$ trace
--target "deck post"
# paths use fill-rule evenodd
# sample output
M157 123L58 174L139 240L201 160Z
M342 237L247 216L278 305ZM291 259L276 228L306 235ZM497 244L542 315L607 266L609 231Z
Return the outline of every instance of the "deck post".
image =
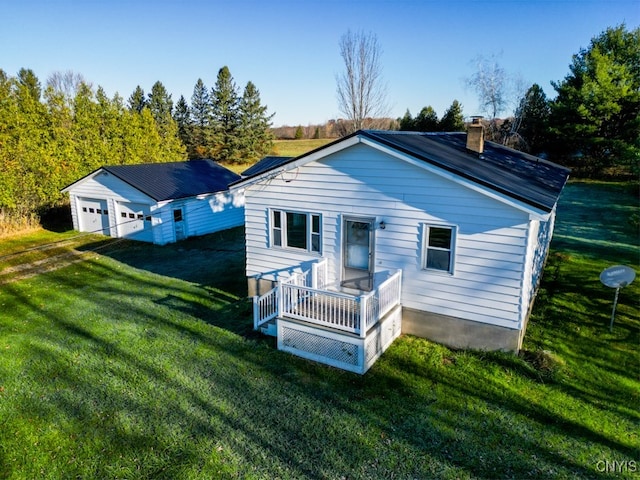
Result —
M318 283L317 279L318 275L318 265L315 261L311 266L311 288L316 289L318 288Z
M277 317L280 318L282 317L282 312L284 305L284 297L282 285L282 282L279 278L276 285L277 290L276 292L277 302L276 309L277 313Z
M359 330L359 334L360 338L366 338L366 333L367 317L366 319L367 311L367 296L361 295L359 298L360 313Z

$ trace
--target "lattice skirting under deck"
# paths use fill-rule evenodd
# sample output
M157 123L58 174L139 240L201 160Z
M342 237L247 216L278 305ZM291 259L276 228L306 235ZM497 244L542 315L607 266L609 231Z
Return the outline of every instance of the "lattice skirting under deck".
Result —
M401 333L401 307L398 306L368 332L366 338L362 338L352 335L315 327L309 324L290 319L278 318L277 327L278 349L291 353L295 355L355 373L364 374Z

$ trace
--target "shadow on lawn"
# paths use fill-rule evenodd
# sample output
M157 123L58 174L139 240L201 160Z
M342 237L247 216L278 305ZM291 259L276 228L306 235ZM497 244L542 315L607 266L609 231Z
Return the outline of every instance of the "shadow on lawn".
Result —
M92 320L92 311L76 313L74 318L48 310L45 317L57 328L43 330L32 338L26 371L33 382L47 382L47 390L17 405L20 416L50 423L76 424L75 440L106 459L91 467L93 474L106 477L129 476L177 478L213 462L230 476L314 478L343 476L357 478L419 477L552 478L556 476L590 478L607 476L585 466L587 461L570 458L558 445L547 445L542 432L574 442L596 443L619 457L633 458L634 450L550 409L546 404L496 380L490 368L502 367L502 357L462 353L483 367L471 372L444 359L445 348L409 338L402 338L365 377L360 377L299 359L262 346L260 342L242 341L201 328L191 318L216 324L224 314L235 319L233 295L212 285L172 286L162 277L144 276L116 264L90 261L74 266L79 276L61 270L47 274L48 281L75 295L109 307L108 319L114 323L103 330L104 319ZM30 310L41 311L46 302L10 285L14 295ZM180 333L171 343L153 343L165 330ZM152 347L177 351L168 364ZM147 334L132 345L127 341L130 329ZM422 349L425 356L405 355L407 349ZM205 349L206 355L190 354L196 347ZM149 311L149 300L163 309ZM87 470L77 470L78 476L87 476ZM162 295L149 299L161 287Z
M153 273L161 276L185 281L197 285L203 289L210 301L219 306L214 310L199 303L190 302L177 295L170 295L155 302L195 316L208 323L246 337L258 336L252 329L252 308L250 300L246 298L244 227L240 227L216 233L187 239L177 243L160 246L147 243L127 240L117 240L104 243L85 245L86 250L96 250L101 254L131 267Z

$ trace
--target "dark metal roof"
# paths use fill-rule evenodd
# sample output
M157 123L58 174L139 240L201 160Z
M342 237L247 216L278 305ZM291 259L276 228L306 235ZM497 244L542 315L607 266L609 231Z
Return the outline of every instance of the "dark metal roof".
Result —
M570 170L564 167L528 154L491 142L485 141L483 154L479 154L466 149L466 133L434 133L362 130L290 160L281 162L277 166L299 160L355 136L363 137L437 167L475 183L549 213L553 209L568 178ZM243 174L244 178L236 183L241 183L249 177L258 175L276 167L272 166L250 175Z
M241 174L242 177L247 177L254 176L281 165L295 157L275 156L266 156L255 164L244 171Z
M101 168L110 173L157 201L176 199L223 191L228 189L229 184L242 177L209 159L200 159L181 162L160 163L129 165L107 166Z
M485 142L482 155L466 149L466 133L433 133L378 131L362 131L362 135L467 179L547 212L553 209L568 178L570 170L564 167L528 154L491 142Z

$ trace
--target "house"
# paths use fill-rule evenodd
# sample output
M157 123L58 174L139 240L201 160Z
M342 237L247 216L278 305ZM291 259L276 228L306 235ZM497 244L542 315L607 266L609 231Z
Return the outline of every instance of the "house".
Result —
M192 236L202 235L242 225L244 221L244 197L241 191L230 192L228 187L231 182L238 180L240 176L209 159L179 162L109 166L103 166L61 190L69 193L74 229L83 232L101 233L112 237L133 239L161 245L174 242Z
M470 124L468 133L429 133L386 131L359 131L306 154L258 170L231 185L232 189L242 189L245 195L246 267L249 295L254 297L254 326L277 337L278 349L358 373L364 373L401 332L427 338L455 348L519 351L553 231L557 201L570 173L566 168L485 140L480 123Z

